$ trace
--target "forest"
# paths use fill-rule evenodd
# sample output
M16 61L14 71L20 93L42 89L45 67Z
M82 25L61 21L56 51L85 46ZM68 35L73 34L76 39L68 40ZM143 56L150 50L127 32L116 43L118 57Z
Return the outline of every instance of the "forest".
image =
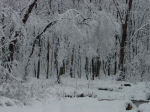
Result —
M0 112L150 112L150 0L0 0Z

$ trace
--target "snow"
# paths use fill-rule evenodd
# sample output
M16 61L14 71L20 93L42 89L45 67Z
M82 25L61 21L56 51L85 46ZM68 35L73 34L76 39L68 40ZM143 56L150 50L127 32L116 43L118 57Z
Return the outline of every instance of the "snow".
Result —
M150 52L149 39L150 29L149 25L150 15L148 11L150 3L146 0L135 1L132 7L132 0L130 2L101 0L40 0L1 0L0 5L0 112L100 112L150 112L150 82L136 82L139 81L145 81L150 79ZM118 82L113 79L112 72L114 75L114 79L119 76L122 71L120 67L121 61L121 50L123 50L124 57L123 68L125 72L125 82ZM122 34L125 34L126 41L123 42ZM89 80L93 75L96 80ZM57 83L59 78L60 74L60 84ZM104 76L108 78L105 79L101 78ZM28 19L25 24L24 19ZM127 80L134 81L132 82L127 82ZM131 20L126 24L127 20ZM118 76L114 74L118 72ZM81 80L77 78L82 77ZM71 79L70 76L75 78ZM101 72L100 74L95 72Z
M27 106L17 107L18 106L10 107L6 107L0 108L0 112L51 112L49 111L54 112L99 112L97 111L106 112L111 112L113 109L113 112L126 112L125 107L126 101L122 101L118 100L114 101L102 101L100 102L95 99L90 98L86 97L84 98L77 98L69 99L71 98L63 99L59 100L59 99L52 98L48 101L44 103L35 102L35 104L31 106ZM135 110L131 111L129 112L135 112Z
M83 98L79 99L75 98L71 100L70 99L66 99L66 100L62 102L62 112L96 112L100 111L105 112L111 112L113 110L115 112L125 112L125 107L124 109L125 102L123 101L102 101L100 102L94 99L90 98Z
M150 112L150 103L146 103L148 104L144 104L140 105L139 110L143 112Z
M149 106L150 104L143 104L139 106L139 108L134 105L131 100L147 100L147 95L150 91L146 86L147 85L143 82L139 82L135 84L134 83L124 82L118 82L114 80L106 79L108 80L95 80L75 79L71 79L71 77L68 81L68 78L62 77L61 80L62 84L56 84L54 80L50 80L43 81L46 79L35 80L37 79L30 80L29 82L25 83L26 87L30 87L27 90L31 87L33 94L31 98L31 96L25 101L16 100L11 98L4 97L0 97L0 112L99 112L97 111L104 112L137 112L137 110L144 110L141 112L149 112L150 110ZM126 109L127 104L131 104L132 106L132 110L128 111ZM99 90L99 88L106 88L109 90ZM132 86L124 86L124 84L129 84ZM6 105L9 103L11 105Z

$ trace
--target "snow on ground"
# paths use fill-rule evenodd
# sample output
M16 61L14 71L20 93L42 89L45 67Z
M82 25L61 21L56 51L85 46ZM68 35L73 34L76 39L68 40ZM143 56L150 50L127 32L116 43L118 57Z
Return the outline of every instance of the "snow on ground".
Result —
M59 100L61 99L50 98L49 101L43 103L39 102L33 102L36 104L28 106L24 106L18 107L19 106L8 107L10 106L4 107L0 107L0 112L100 112L98 111L105 112L126 112L125 107L126 101L119 100L113 101L103 101L99 102L98 100L91 98L86 97L84 98L74 98L70 99L70 98L63 99ZM134 110L130 111L128 112L137 112Z
M0 97L0 112L100 112L137 112L137 110L141 110L141 112L150 112L150 103L145 103L137 107L133 104L131 100L143 100L147 101L147 97L150 92L150 91L146 86L144 82L142 82L134 84L127 82L118 82L111 80L96 80L92 81L92 80L88 81L83 79L70 79L62 78L62 82L60 85L55 83L53 80L49 80L45 81L41 80L32 80L26 84L23 84L29 87L32 86L33 98L29 98L28 102L24 102L10 98L7 98L3 96ZM130 110L126 110L128 104L132 104L132 109ZM124 84L128 84L132 86L124 86Z
M150 112L150 103L145 103L147 104L143 104L139 106L139 108L140 112Z
M126 105L126 101L117 100L115 101L98 101L94 99L90 98L72 98L74 99L69 100L71 99L67 99L63 101L62 102L61 108L61 112L100 112L98 111L105 112L126 112L125 105ZM135 112L135 110L134 110L130 112Z

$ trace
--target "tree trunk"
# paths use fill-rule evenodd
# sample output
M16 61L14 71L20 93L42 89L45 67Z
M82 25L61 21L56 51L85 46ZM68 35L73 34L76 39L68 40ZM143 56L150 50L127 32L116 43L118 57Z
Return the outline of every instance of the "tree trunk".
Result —
M74 47L72 50L71 62L70 73L71 78L73 78L73 69L74 57Z
M128 1L127 4L128 2L128 7L126 16L125 17L125 21L122 25L122 37L120 45L120 61L119 62L120 70L121 74L120 72L121 80L123 80L125 79L125 65L124 67L125 61L125 50L127 38L127 34L128 24L130 14L132 7L132 0L128 0L130 1L126 0Z
M14 39L14 40L10 42L9 47L9 51L8 62L13 62L14 58L15 49L17 41L17 38L19 36L19 32L17 31L15 31L15 35L14 36L16 39ZM12 65L10 64L8 65L7 66L10 73L11 71L11 69Z
M87 81L89 78L88 79L89 72L89 62L88 57L86 57L85 68L86 75Z
M39 56L38 62L37 75L37 79L41 78L40 77L40 63L41 59L40 61L41 55L41 40L39 38L39 51L38 58Z
M60 78L58 66L58 49L59 41L59 37L56 44L55 52L54 50L54 54L55 62L54 60L56 71L57 77L57 81L58 85L60 82Z
M49 39L48 37L47 50L47 72L46 79L48 79L49 75L49 62L50 64L49 60L50 61L49 57L50 45Z

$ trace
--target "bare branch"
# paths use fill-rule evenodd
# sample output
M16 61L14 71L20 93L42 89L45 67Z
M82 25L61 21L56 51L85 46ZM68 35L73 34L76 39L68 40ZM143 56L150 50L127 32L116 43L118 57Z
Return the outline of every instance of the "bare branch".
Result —
M113 1L113 2L118 12L120 19L121 24L123 24L123 20L121 14L121 13L118 6L119 4L114 0Z
M31 12L32 12L34 6L36 5L37 1L38 0L34 0L34 1L29 7L25 15L24 14L24 18L22 20L25 25L27 21Z

